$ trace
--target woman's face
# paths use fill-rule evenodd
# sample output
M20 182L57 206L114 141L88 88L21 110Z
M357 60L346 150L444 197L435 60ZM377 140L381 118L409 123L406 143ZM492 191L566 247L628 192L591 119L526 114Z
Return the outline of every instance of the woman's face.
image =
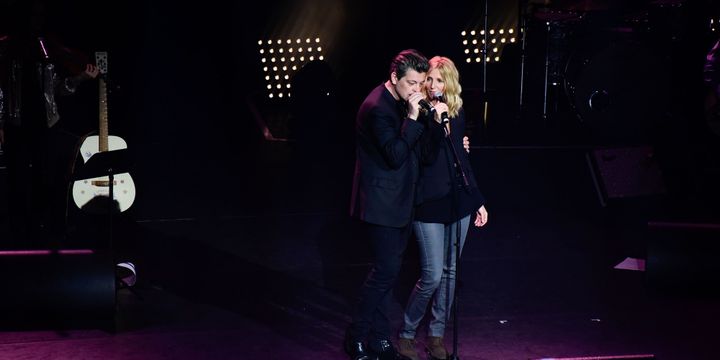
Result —
M431 68L426 78L425 85L426 90L430 98L435 98L439 95L443 95L445 90L445 84L444 80L441 75L439 70L436 68Z

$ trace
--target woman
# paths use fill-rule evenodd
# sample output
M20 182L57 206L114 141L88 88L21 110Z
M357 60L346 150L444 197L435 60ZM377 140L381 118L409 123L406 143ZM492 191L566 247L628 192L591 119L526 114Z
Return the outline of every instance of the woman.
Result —
M453 62L448 58L436 56L431 59L424 90L434 109L435 122L429 121L429 137L447 137L444 141L427 141L428 145L423 148L423 163L417 197L416 211L413 226L419 246L421 270L421 275L409 299L404 315L404 323L399 334L399 349L401 354L413 360L419 359L415 346L416 330L426 311L428 303L432 297L432 319L429 324L426 350L433 359L445 359L449 356L442 340L454 295L456 264L456 243L462 249L472 215L477 214L473 224L479 227L485 225L488 215L484 205L484 199L477 187L467 154L463 149L463 137L465 122L458 71ZM443 118L450 120L442 126Z

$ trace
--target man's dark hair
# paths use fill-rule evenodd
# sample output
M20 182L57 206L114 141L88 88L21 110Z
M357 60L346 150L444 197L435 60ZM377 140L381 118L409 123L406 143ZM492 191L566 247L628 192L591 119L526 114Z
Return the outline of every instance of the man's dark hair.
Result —
M398 79L402 78L406 73L407 71L411 69L421 73L427 72L429 69L429 63L427 58L417 50L413 49L402 50L398 55L396 55L391 64L390 73L395 72Z

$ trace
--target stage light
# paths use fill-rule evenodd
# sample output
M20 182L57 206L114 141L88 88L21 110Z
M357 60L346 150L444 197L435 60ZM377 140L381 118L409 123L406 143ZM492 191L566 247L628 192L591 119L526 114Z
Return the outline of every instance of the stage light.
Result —
M469 63L473 62L472 61L472 59L470 58L466 58L466 62Z
M259 52L262 55L267 53L274 54L283 54L288 53L288 56L269 57L261 57L261 63L273 62L273 66L263 66L264 78L267 83L266 87L268 91L268 98L272 99L289 98L291 93L271 92L274 90L290 89L290 81L294 72L301 68L308 61L314 61L315 59L324 60L323 52L323 47L319 37L306 37L304 41L300 38L280 40L258 40ZM290 55L297 52L301 54L308 53L307 59L303 56L295 56ZM281 46L286 44L289 46L273 48L265 45L272 45L274 43ZM297 45L296 47L291 46L293 39ZM303 47L302 44L308 44Z
M466 31L462 31L461 34L462 37L466 36Z
M510 39L503 37L497 37L489 37L488 43L493 45L487 49L489 53L491 51L498 56L487 57L486 61L490 61L499 62L502 54L503 46L507 43L514 43L516 38L512 37ZM467 47L468 44L476 45L481 44L480 48L486 44L485 37L485 31L483 30L475 31L477 30L466 30L461 33L470 33L471 37L461 39L462 44L465 48L464 53L469 55L470 51ZM493 29L488 29L488 35L498 33L498 34L513 33L515 32L512 28L501 27L497 30ZM484 52L478 49L473 49L472 53L476 54ZM475 58L475 63L482 62L482 58ZM473 62L471 58L465 59L469 63ZM478 34L479 32L480 36L476 36L473 34Z

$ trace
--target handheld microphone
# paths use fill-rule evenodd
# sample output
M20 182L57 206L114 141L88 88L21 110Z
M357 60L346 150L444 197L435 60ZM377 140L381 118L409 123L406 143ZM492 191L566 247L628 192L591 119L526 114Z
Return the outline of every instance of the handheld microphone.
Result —
M444 111L441 115L441 124L443 127L445 131L446 136L448 136L450 132L449 133L448 125L450 121L448 112ZM445 102L444 101L443 93L440 91L436 91L433 95L434 99L436 99L441 102Z
M436 110L430 103L423 99L422 98L419 102L419 105L424 109L429 112L434 113Z

